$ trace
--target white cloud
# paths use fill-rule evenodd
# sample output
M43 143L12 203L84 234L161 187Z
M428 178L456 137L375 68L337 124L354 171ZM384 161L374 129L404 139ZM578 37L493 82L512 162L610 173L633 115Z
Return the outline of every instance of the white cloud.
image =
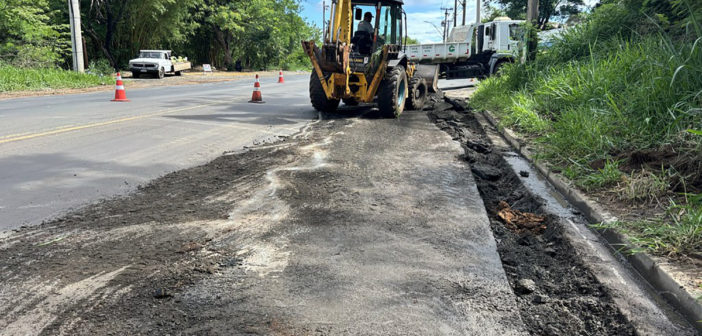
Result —
M439 42L443 39L441 35L436 28L442 30L441 23L443 19L443 13L439 11L432 11L434 12L414 13L408 13L407 16L408 35L411 37L416 39L423 43ZM437 27L434 28L429 22L433 23Z
M447 1L448 0L428 0L430 1L424 0L405 0L404 3L404 7L407 11L408 8L415 7L433 7L437 9L444 5Z

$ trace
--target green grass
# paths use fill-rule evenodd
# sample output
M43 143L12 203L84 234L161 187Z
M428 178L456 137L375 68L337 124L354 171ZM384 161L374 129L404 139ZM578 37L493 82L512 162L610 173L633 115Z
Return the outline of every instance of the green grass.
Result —
M644 251L671 256L677 256L692 253L699 253L702 249L702 200L702 194L689 196L690 198L684 206L673 203L669 209L667 218L663 220L651 220L631 222L620 221L609 224L602 224L595 226L600 229L613 229L625 233L633 243Z
M53 68L35 69L20 68L0 63L0 92L7 92L29 90L39 90L69 88L82 88L103 85L112 80L108 77L104 77L88 74L82 74L71 71Z
M587 58L560 64L513 65L504 69L505 76L487 79L480 85L472 100L473 107L490 110L499 114L504 125L541 137L544 154L551 159L563 162L573 159L583 163L633 148L650 148L665 143L687 131L688 127L702 123L700 95L702 90L702 46L692 49L688 46L677 49L668 49L668 44L655 37L646 37L633 44L617 37L606 50ZM511 82L520 80L520 86Z
M608 160L605 164L604 168L600 169L581 178L577 179L579 186L586 190L593 190L600 189L604 187L616 185L617 183L622 181L622 173L619 169L620 162Z
M582 27L568 31L553 47L541 53L536 63L525 65L513 64L503 68L502 76L489 78L481 83L471 100L473 108L491 110L499 116L502 124L536 137L541 148L539 156L561 166L585 165L596 159L610 159L616 154L636 149L655 148L664 144L684 142L702 144L702 140L687 129L699 129L702 124L702 37L689 36L685 39L674 39L661 32L647 35L617 35L612 32L622 32L614 19L628 20L621 10L606 11L600 10L593 15L590 22ZM608 21L607 29L600 29Z
M642 203L664 200L671 194L672 180L684 183L689 173L668 169L653 172L640 170L623 174L620 170L618 160L632 152L647 149L672 148L677 153L685 153L699 157L702 145L702 22L690 19L691 25L673 31L661 29L653 19L618 4L600 6L588 19L585 24L569 30L550 48L540 52L536 62L527 65L513 64L503 67L501 76L489 78L481 82L471 100L472 107L491 111L499 117L502 126L511 127L532 139L539 160L546 160L586 191L609 189L619 192L620 200ZM668 220L621 224L616 227L632 232L632 237L648 249L671 254L699 251L702 231L699 221L700 205L672 204ZM590 164L597 160L606 160L604 169L593 169ZM673 216L673 208L682 211L684 216Z

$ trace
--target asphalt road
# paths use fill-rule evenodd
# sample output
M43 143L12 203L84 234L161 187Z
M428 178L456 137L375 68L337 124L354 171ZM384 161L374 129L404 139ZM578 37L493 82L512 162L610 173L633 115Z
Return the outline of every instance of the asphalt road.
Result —
M480 164L499 165L493 157L473 155L455 139L481 141L482 131L443 102L435 103L430 118L425 111L408 111L399 119L380 118L376 109L365 106L325 115L282 142L216 158L210 163L157 178L137 193L88 206L45 225L0 233L0 335L174 335L178 334L239 335L627 335L630 328L581 259L586 257L563 240L554 221L541 236L511 231L494 215L489 202L506 199L522 202L527 212L541 202L524 190L515 170L508 175L496 166L498 185L470 172ZM233 145L239 139L268 136L271 132L290 132L317 116L307 105L306 78L302 77L285 86L264 85L264 97L270 104L249 106L237 95L247 83L214 85L205 93L191 97L175 94L158 109L132 113L54 131L41 131L4 138L0 148L38 141L81 159L43 157L40 150L34 150L40 160L15 161L15 176L28 176L3 195L21 195L24 190L92 190L88 187L127 178L146 179L144 172L161 172L208 157L213 142ZM142 164L123 163L112 169L114 157ZM445 132L451 124L462 131ZM489 146L488 155L502 155ZM276 102L276 94L289 97ZM209 133L201 138L188 134ZM32 185L33 173L40 181ZM658 335L681 333L639 333ZM81 183L71 184L71 176Z
M295 132L317 116L310 104L307 91L308 75L286 77L286 84L276 84L277 78L262 78L264 104L250 104L253 82L246 80L218 83L130 90L127 83L128 104L110 102L114 95L108 92L0 100L0 231L34 225L87 203L134 190L137 186L165 173L205 163L227 151L233 151Z
M361 107L329 115L284 142L218 158L203 166L183 170L156 180L141 192L88 207L45 226L22 229L0 239L0 329L7 335L392 335L527 335L490 229L487 214L460 144L434 125L424 111L407 111L398 119L379 118L375 109Z

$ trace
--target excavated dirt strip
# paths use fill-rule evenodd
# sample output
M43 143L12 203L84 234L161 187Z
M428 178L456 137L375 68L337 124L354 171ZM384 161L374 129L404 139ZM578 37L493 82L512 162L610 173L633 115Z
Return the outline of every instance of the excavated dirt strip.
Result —
M469 168L459 157L464 151L421 112L408 112L399 119L377 119L372 110L361 108L354 114L338 114L283 142L244 153L224 156L206 165L174 173L157 180L132 195L89 206L53 222L0 237L0 329L3 335L270 335L528 335L501 263L483 204Z
M577 252L563 236L562 227L554 216L544 213L542 200L530 193L524 186L517 175L504 160L500 148L495 148L470 111L464 111L462 101L437 102L429 114L439 127L461 143L465 151L465 160L469 162L487 209L503 265L517 298L517 303L522 318L532 335L635 335L635 331L619 311L606 291L580 259ZM507 205L518 213L522 214L523 223L507 223L504 212Z

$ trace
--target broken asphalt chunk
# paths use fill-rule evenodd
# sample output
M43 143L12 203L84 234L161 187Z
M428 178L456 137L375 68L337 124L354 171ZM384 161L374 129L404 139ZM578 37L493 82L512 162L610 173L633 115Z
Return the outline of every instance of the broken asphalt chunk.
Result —
M476 163L471 167L471 171L478 177L484 180L495 181L499 179L502 175L500 170L492 166L480 163Z
M534 281L530 279L519 279L515 285L515 289L518 294L528 294L533 293L536 289L536 285Z

